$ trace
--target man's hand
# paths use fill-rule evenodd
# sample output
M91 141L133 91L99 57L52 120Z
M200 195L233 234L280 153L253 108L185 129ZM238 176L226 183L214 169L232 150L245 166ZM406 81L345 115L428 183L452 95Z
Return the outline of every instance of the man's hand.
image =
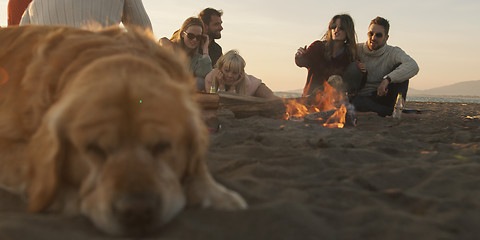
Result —
M377 95L380 96L386 96L388 92L388 86L390 82L388 79L383 79L378 88L377 89Z

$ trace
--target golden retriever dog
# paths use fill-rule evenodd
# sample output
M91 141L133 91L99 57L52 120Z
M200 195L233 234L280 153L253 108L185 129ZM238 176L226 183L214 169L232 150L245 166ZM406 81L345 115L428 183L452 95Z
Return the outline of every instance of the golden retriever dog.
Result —
M115 235L135 235L147 233L154 230L171 219L186 206L196 206L230 210L247 208L247 204L237 193L227 189L215 181L210 174L204 160L208 145L208 134L195 101L193 77L181 59L158 45L150 35L131 29L110 28L95 32L59 26L22 26L0 29L0 187L25 196L31 212L54 212L86 215L100 230Z

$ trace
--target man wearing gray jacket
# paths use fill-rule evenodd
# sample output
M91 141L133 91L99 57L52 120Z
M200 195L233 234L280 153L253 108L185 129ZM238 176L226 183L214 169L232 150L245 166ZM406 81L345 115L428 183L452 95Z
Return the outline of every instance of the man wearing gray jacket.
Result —
M367 71L367 79L365 85L359 92L357 96L353 99L353 103L357 111L369 111L376 112L381 116L391 115L393 110L398 93L401 93L405 100L408 88L409 80L418 73L419 68L416 62L400 48L385 44L390 36L388 35L390 26L388 20L377 16L370 24L368 34L368 39L366 43L361 43L357 45L357 50L360 60L364 65L363 71Z

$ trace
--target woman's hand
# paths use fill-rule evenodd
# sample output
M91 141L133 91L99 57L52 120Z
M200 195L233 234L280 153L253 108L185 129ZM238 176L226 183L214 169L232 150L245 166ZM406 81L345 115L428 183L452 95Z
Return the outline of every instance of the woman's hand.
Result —
M305 57L307 52L307 46L305 45L304 47L300 47L297 51L295 55L295 64L299 67L307 67L308 61L307 57Z
M367 72L366 65L363 63L359 61L357 63L357 67L360 71L364 73Z
M218 72L215 76L215 78L219 85L218 88L218 90L224 91L225 89L225 84L224 75L222 71L221 70L217 70Z
M229 92L232 92L236 93L236 87L243 79L245 74L243 71L239 76L239 78L234 82L230 85Z
M164 47L168 48L173 49L174 45L168 38L164 37L163 37L159 40L159 44L163 47Z
M295 58L302 57L304 54L305 56L305 54L307 50L307 46L305 44L305 47L301 47L298 49L296 55L295 53Z
M209 36L207 34L203 34L203 37L204 41L202 47L203 51L203 55L208 55L209 53L208 51L210 42L209 40Z

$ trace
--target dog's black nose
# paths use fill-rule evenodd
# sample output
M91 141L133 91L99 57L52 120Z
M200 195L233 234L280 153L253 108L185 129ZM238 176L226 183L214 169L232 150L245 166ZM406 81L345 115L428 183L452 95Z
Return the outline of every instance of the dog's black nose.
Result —
M113 212L116 217L120 223L124 226L128 228L142 227L146 227L153 224L157 221L160 214L161 205L160 200L157 196L152 193L129 193L131 194L126 194L120 197L114 202L113 207Z

